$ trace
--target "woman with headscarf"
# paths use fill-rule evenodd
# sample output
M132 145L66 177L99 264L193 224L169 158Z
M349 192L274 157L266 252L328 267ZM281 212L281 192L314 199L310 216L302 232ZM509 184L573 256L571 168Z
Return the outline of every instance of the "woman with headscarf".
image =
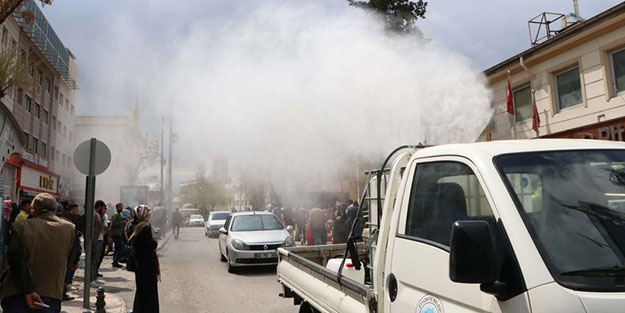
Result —
M126 235L128 239L128 243L134 251L134 268L136 284L136 291L133 306L133 313L159 313L158 291L157 282L160 275L160 271L159 264L156 252L157 243L152 234L151 226L149 223L150 210L148 206L144 205L140 205L131 210L132 222L127 224L126 229ZM132 262L129 258L128 262Z

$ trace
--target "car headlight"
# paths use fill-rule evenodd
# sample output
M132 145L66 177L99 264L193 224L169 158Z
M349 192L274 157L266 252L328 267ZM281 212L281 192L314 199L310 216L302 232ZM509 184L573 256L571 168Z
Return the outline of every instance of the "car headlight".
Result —
M287 247L292 247L296 245L295 242L291 236L287 236L286 241L285 239L284 246Z
M249 250L249 246L248 246L242 241L238 239L233 239L231 242L233 248L239 250Z

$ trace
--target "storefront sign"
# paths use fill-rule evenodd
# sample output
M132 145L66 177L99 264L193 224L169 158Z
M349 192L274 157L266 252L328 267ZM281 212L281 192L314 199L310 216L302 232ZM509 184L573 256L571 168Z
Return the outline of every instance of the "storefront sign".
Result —
M22 151L22 159L46 168L48 168L49 163L46 159L42 158L38 155L34 155L31 153L26 151Z
M43 172L34 168L24 165L21 168L20 182L20 186L27 189L30 189L31 191L48 192L56 194L58 190L58 176L50 173Z
M544 138L562 138L585 139L612 140L610 141L625 141L625 119L619 119L599 123L566 131L564 132L542 136Z

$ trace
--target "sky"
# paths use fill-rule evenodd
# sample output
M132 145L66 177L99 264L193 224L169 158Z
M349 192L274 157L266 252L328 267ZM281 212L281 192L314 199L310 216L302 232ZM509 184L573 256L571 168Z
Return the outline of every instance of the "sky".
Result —
M241 0L233 1L211 0L108 0L104 1L84 0L55 0L52 6L46 6L43 11L66 46L77 56L80 69L80 89L78 99L78 114L126 114L138 98L142 107L154 100L144 85L150 81L138 82L124 75L125 71L134 70L142 72L158 71L160 62L166 62L176 54L176 45L188 34L190 29L199 24L216 27L237 18L263 1ZM447 46L468 58L476 70L481 71L529 47L527 20L544 11L567 13L573 11L572 0L538 0L516 1L484 0L478 1L429 0L426 18L417 22L426 37ZM588 18L619 3L614 0L579 0L581 16ZM342 0L315 0L316 3L322 3L338 15L344 14L348 10L354 10ZM155 54L146 60L143 49L138 49L139 45L149 48ZM132 36L120 39L119 32ZM144 117L149 120L155 118L149 114Z

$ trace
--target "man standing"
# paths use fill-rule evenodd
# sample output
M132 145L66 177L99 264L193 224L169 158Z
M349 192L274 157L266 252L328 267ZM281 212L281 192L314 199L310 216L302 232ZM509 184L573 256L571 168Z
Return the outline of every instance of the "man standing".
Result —
M315 245L325 245L327 241L326 221L327 221L326 215L324 211L317 207L310 210L310 218L309 216L310 223L309 225L314 237Z
M116 212L111 218L111 234L114 244L114 249L113 262L112 266L118 268L124 267L118 263L123 254L124 246L123 240L122 238L125 225L125 222L121 214L123 210L123 206L121 203L117 203L115 209L116 207Z
M6 278L0 286L0 298L2 298L2 307L5 313L29 312L33 310L46 313L60 313L63 288L68 261L72 258L74 237L74 225L55 216L56 200L51 194L42 193L33 198L31 211L33 218L14 224L9 241L8 255L9 272ZM44 307L36 303L42 303L49 307Z
M31 210L31 206L30 202L26 200L22 200L20 206L20 211L17 216L16 215L15 222L17 222L22 221L28 219Z
M80 243L80 237L82 233L81 220L79 213L79 208L77 204L70 204L67 211L64 214L63 218L71 222L75 226L74 239L74 249L75 253L73 258L68 265L65 281L65 286L63 298L63 301L73 300L75 298L68 295L67 293L73 282L73 278L79 262L82 250Z
M102 276L98 271L99 258L103 244L104 240L101 211L106 210L106 204L101 200L95 201L94 212L92 247L91 270L91 280L97 282L97 278Z

